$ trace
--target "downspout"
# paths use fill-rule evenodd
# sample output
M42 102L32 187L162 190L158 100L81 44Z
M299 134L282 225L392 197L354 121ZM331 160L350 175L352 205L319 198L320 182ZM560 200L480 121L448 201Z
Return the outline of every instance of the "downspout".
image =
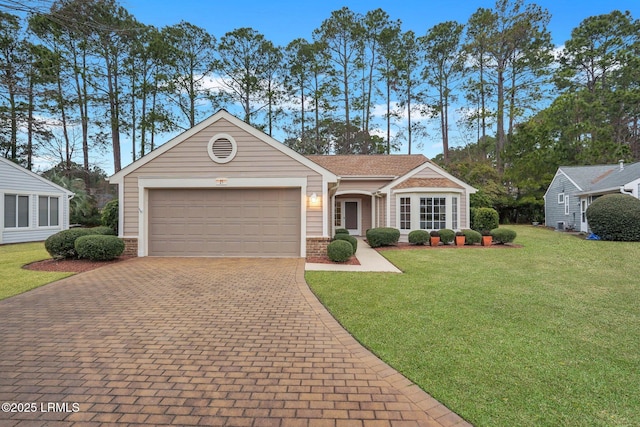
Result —
M623 194L627 195L634 196L633 194L633 190L626 190L623 185L622 187L621 185L620 189L620 193Z

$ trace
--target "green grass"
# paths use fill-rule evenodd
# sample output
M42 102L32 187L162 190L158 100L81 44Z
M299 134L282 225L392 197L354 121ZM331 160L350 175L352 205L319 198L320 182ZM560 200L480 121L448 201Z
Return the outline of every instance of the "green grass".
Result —
M306 277L312 289L338 320L362 343L456 413L478 426L640 426L640 244L590 241L541 228L510 226L519 233L515 243L525 247L509 249L455 249L388 251L382 253L406 273L402 275L371 273L307 272Z
M43 242L38 242L34 243L14 244L0 246L0 300L19 294L54 281L70 276L74 273L45 272L35 271L22 269L23 265L28 264L32 262L50 258L49 254L45 251Z

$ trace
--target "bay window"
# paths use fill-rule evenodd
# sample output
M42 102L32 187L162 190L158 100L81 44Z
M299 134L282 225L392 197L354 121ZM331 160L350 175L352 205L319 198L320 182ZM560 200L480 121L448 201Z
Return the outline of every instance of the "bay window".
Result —
M396 199L396 207L397 217L395 226L401 230L405 231L421 229L426 230L430 230L451 229L458 230L460 226L460 198L458 194L454 193L432 193L406 192L398 195Z

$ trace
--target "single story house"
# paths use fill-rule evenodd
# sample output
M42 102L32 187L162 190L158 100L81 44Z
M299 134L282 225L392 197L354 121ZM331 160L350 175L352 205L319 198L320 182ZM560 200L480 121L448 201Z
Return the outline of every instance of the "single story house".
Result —
M73 197L74 193L18 165L7 159L0 157L0 244L25 242L46 240L50 235L69 228L69 199Z
M545 194L545 225L562 230L566 229L589 232L589 228L586 216L586 211L588 207L596 198L606 194L619 193L632 195L633 197L640 198L640 162L626 165L621 160L618 164L608 165L576 166L563 166L559 168Z
M355 235L362 235L371 227L387 226L399 228L405 240L410 230L421 228L428 230L444 228L460 229L469 227L469 196L475 189L449 174L422 155L322 156L303 156L223 110L222 110L110 177L110 182L118 185L120 205L119 234L137 256L232 256L299 257L323 255L336 228L345 228Z

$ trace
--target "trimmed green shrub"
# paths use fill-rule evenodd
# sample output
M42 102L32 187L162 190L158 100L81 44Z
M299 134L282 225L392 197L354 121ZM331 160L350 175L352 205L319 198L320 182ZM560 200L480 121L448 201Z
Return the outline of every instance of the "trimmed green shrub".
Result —
M80 258L86 258L95 261L106 261L111 260L121 255L125 249L125 245L122 239L112 235L88 235L77 238L75 242L75 249Z
M384 246L391 246L396 245L398 241L400 236L400 232L398 229L387 227L380 227L378 228L374 228L367 230L366 235L367 240L369 245L373 248Z
M491 230L491 236L493 237L493 241L499 244L511 243L516 239L517 234L514 230L503 228L499 228Z
M354 255L357 250L357 246L358 242L356 238L355 237L348 234L340 233L339 233L335 235L333 240L343 240L348 242L352 245Z
M455 233L453 230L449 229L440 229L439 232L439 237L443 244L450 244L454 241L455 237Z
M119 212L119 208L118 199L114 199L105 204L101 212L101 221L102 225L113 229L116 235L118 230Z
M499 214L495 209L491 208L476 208L473 223L474 224L473 229L481 232L485 230L488 231L495 229L499 227Z
M429 233L425 230L414 230L410 232L408 236L408 240L410 244L419 245L424 245L429 242L429 237L430 237Z
M437 230L431 230L433 231L429 231L431 232L429 233L431 237L440 237L439 235L439 231Z
M74 245L77 238L89 235L94 234L91 229L75 228L74 229L64 230L57 233L49 237L45 241L45 248L52 258L56 259L73 258L77 258L78 254L75 249Z
M348 260L353 254L353 247L350 242L343 240L336 240L327 245L327 254L330 260L334 262L344 262Z
M462 230L462 232L465 236L465 243L468 245L479 244L481 241L482 237L481 233L478 232L474 230L468 229L466 230Z
M618 241L640 241L640 200L629 195L619 194L611 194L596 198L586 211L586 215L589 226L592 232L597 235L603 240Z
M349 234L349 231L347 229L343 228L339 228L335 230L335 234Z
M111 228L106 226L96 226L98 227L93 227L89 229L92 233L92 234L101 235L116 235L115 231Z

